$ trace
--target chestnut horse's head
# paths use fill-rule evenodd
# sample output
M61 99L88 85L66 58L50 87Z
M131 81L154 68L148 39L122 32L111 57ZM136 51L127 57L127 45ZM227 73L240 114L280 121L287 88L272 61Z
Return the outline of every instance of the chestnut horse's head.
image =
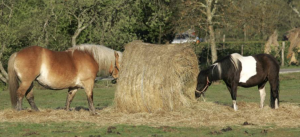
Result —
M109 74L115 79L111 82L113 83L116 83L118 78L120 67L119 62L120 64L119 59L119 55L116 51L114 52L115 58L115 62L114 66L112 61L111 63L111 67L110 65Z

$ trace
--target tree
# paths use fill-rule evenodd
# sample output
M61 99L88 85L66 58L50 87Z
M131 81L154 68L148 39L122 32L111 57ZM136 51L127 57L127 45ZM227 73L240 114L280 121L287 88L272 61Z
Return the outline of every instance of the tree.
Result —
M95 11L96 11L95 7L97 7L98 2L93 0L87 0L83 1L77 0L73 0L71 1L65 1L64 4L66 7L68 14L72 16L75 20L77 25L71 40L72 44L73 47L77 45L76 42L77 37L81 34L80 33L93 23L95 20L96 15L97 15Z
M285 2L278 0L255 0L251 1L237 0L228 0L226 5L224 9L224 18L226 26L224 26L225 32L227 32L227 36L232 38L246 41L251 40L266 40L268 36L272 34L277 29L280 33L286 29L284 25L286 24L287 12L285 7L287 6Z
M144 40L145 42L156 43L160 44L161 43L166 43L170 41L173 37L173 33L172 28L170 17L172 16L172 11L170 6L171 4L170 0L136 0L134 3L136 6L134 10L136 13L135 12L135 17L139 20L135 29L135 33L137 34L138 38Z
M135 3L135 0L117 0L113 1L107 0L101 2L97 4L96 11L97 15L94 22L87 29L82 32L82 36L78 39L81 39L81 42L97 43L103 45L113 48L113 49L122 50L124 44L129 42L137 38L136 34L134 30L137 25L137 19L136 14L137 14L135 10L137 6Z
M217 52L216 48L215 37L213 25L213 19L216 13L217 8L218 0L206 0L206 4L200 3L201 7L205 8L206 10L206 12L204 11L201 12L206 15L207 19L208 28L209 32L211 46L212 62L215 62L217 59Z
M7 67L7 62L10 55L14 52L18 51L23 48L27 46L33 45L37 45L46 46L44 39L44 33L46 32L49 21L49 17L47 14L48 9L46 4L43 1L29 0L24 1L24 0L17 1L13 0L2 0L0 3L0 30L1 28L0 35L1 47L0 56L1 60L0 65L1 74L0 75L1 79L5 84L7 81L7 73L5 69L3 69Z
M212 62L215 62L217 59L217 54L215 38L215 28L216 24L220 24L215 21L217 16L220 16L216 14L219 12L219 6L218 0L201 0L203 1L195 0L187 0L183 2L179 2L175 3L178 5L182 5L176 13L177 21L175 18L175 23L178 27L177 26L177 31L179 31L183 29L187 29L189 27L198 27L205 30L209 35L209 40L211 48Z
M1 43L0 55L0 59L2 59L3 55L3 53L6 49L6 43L8 39L11 34L9 30L8 24L9 26L11 19L13 15L13 7L14 3L11 1L8 2L10 3L5 3L4 0L2 0L1 5L1 15L0 13L1 18L0 25L0 29L4 31L0 31L0 39ZM2 61L0 61L0 78L2 82L7 83L8 79L8 75L3 66Z

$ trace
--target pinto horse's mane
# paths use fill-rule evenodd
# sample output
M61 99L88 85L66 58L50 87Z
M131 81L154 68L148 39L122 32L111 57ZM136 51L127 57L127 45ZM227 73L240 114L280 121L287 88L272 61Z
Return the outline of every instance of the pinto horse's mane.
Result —
M236 70L240 69L239 68L238 61L238 59L243 57L243 56L237 53L234 53L230 55L230 59Z
M102 45L86 44L82 44L77 46L69 48L67 51L71 51L73 54L75 50L84 51L92 55L97 63L98 63L99 67L99 71L102 70L100 73L103 75L107 75L107 69L108 71L111 65L115 65L115 58L114 54L115 50L114 50ZM121 62L122 58L122 52L118 51L116 51L119 55L119 62ZM103 71L104 70L106 71Z
M206 74L208 71L209 77L212 81L217 80L218 80L222 79L223 75L227 75L225 73L232 73L239 70L239 63L238 59L242 57L244 57L237 53L233 53L219 60L218 60L208 68Z

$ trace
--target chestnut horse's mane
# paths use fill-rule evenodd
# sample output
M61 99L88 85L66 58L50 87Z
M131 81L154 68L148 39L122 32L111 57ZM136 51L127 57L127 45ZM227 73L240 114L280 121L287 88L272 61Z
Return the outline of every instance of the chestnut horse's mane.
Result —
M96 62L97 62L99 66L99 70L102 75L107 75L107 69L108 71L111 65L111 64L115 65L115 58L114 54L115 50L114 50L102 45L86 44L82 44L77 46L69 48L67 51L71 51L72 53L76 50L84 51L91 54L94 58ZM116 51L119 55L119 62L121 62L122 58L122 52L118 51Z

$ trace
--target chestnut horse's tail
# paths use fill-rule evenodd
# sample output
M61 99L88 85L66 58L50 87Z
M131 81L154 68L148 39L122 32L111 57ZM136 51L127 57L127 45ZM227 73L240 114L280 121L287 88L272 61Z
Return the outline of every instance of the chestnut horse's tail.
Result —
M17 54L18 53L13 53L10 57L8 63L8 74L9 80L8 80L10 95L11 99L12 107L15 108L17 104L17 91L19 87L18 77L17 76L14 66L15 58Z

